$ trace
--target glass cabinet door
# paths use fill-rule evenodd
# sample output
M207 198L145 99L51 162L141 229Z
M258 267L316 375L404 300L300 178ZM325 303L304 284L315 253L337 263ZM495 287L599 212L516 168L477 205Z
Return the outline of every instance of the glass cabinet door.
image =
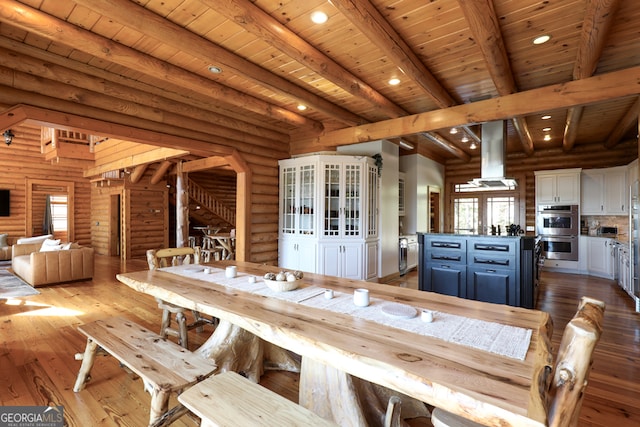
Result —
M324 165L324 201L323 224L323 237L363 237L363 214L362 173L363 169L361 164L337 163Z
M323 236L339 236L341 227L340 215L341 211L340 196L341 198L340 177L340 164L326 164L324 167L324 201Z
M281 199L282 207L282 233L292 235L311 235L315 234L315 216L316 212L315 188L316 182L315 165L312 164L308 165L284 167L281 172L282 188L282 195Z
M343 235L349 237L356 237L361 236L362 231L361 220L361 204L362 200L361 193L361 165L347 164L345 167L344 205L344 231Z
M368 173L367 180L368 178L367 189L367 222L366 227L367 233L366 237L378 237L378 201L379 195L378 190L378 168L371 165L368 168Z
M282 194L281 198L282 208L282 233L287 234L295 234L296 230L296 199L297 195L296 186L296 167L284 167L281 173L282 184Z
M315 170L315 165L305 165L300 167L300 172L299 221L299 227L298 225L299 234L308 235L315 235L315 187L316 183Z

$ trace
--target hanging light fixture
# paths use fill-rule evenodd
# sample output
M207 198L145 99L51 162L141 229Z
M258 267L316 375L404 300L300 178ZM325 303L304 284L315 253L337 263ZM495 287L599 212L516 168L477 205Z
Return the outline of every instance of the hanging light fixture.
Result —
M3 134L5 141L5 142L7 145L11 145L14 136L16 136L12 133L11 129L7 129Z

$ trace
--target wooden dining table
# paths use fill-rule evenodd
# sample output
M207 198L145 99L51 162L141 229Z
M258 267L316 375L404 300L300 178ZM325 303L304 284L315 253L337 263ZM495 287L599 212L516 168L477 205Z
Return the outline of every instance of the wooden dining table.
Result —
M235 328L271 346L259 352L273 355L272 350L279 349L302 357L299 403L342 425L366 425L366 417L359 408L351 409L351 401L361 405L363 396L355 396L351 378L463 416L485 425L516 426L546 426L545 386L552 361L550 342L552 323L549 314L540 311L474 301L406 288L306 273L299 286L330 289L339 294L351 294L358 288L368 289L372 298L379 302L391 302L431 311L435 317L449 315L530 330L531 338L523 360L416 333L347 314L240 290L204 279L161 269L118 274L117 279L129 287L180 306L219 318L222 325L203 346L220 367L226 364L217 358L229 357L213 350L213 346L228 346L231 334L224 329ZM259 282L266 272L278 272L278 267L235 261L216 261L202 266L222 269L234 264L242 281L254 276ZM296 370L295 361L288 360L286 355L275 355L277 368ZM229 369L246 370L229 365ZM258 376L264 366L257 367Z

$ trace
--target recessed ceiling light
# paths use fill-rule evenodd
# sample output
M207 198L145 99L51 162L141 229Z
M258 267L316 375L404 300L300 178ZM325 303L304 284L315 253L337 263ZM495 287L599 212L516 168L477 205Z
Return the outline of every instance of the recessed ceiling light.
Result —
M396 78L393 78L388 81L389 84L394 86L399 84L400 83L400 79Z
M551 131L551 127L546 127L542 129L542 131L547 132Z
M461 138L461 142L466 143L470 140L469 139L466 135Z
M475 143L473 141L470 145L470 149L475 150L477 147Z
M213 65L209 65L211 66L208 66L208 70L212 73L216 74L220 74L222 71L223 70L219 67Z
M544 141L549 141L551 140L551 136L547 134L546 136L545 134Z
M321 11L316 11L311 14L311 21L317 24L322 24L327 22L328 18L327 14Z
M549 115L544 115L540 118L543 120L547 120L551 118L551 116Z
M307 106L302 104L299 104L297 107L298 110L303 111L307 109Z
M450 130L450 134L457 134L458 130L458 129L454 127L455 128L451 128Z
M543 36L536 37L532 42L533 44L538 45L543 44L549 41L551 37L552 36L546 35L541 35Z

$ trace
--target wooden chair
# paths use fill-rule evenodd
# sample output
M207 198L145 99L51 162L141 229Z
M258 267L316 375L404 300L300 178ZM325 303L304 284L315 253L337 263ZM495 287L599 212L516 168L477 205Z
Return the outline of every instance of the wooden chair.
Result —
M217 323L215 319L209 319L202 316L196 311L192 311L195 322L188 324L185 314L186 309L166 302L160 299L156 298L159 308L163 310L160 334L164 338L170 335L178 338L178 343L183 347L188 349L188 331L195 328L200 332L203 325L209 324L215 326ZM183 247L179 248L168 248L156 250L150 249L146 252L148 265L150 270L154 270L158 268L178 265L191 264L200 264L201 252L199 247ZM173 319L174 314L177 329L172 327Z
M593 351L601 336L605 303L588 297L583 297L580 302L577 313L567 325L564 331L553 370L547 367L550 374L547 380L547 426L552 427L573 427L578 425L579 414L585 389L588 383L588 378L592 362ZM482 425L437 408L433 411L431 419L434 427L478 427Z

